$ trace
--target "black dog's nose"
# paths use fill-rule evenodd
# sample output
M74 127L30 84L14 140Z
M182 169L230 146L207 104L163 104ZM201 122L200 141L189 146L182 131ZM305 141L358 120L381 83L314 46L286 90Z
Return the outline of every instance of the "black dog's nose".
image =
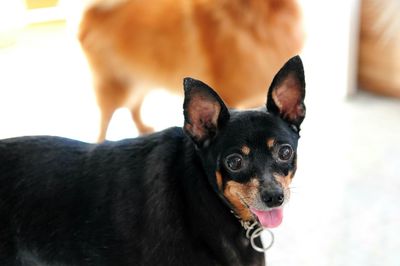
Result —
M281 206L284 201L284 195L282 190L275 190L273 191L264 191L261 196L263 201L265 202L267 206L271 208Z

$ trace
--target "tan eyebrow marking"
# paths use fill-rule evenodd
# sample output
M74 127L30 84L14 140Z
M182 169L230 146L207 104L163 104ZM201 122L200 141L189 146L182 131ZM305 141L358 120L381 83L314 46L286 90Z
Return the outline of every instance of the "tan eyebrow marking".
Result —
M276 140L274 139L276 138L271 138L267 139L267 145L269 149L273 149L272 148L274 145Z
M244 145L241 149L241 150L244 155L249 155L251 150L248 146Z
M258 193L258 189L260 185L258 179L254 178L252 180L244 184L233 181L232 180L227 182L223 193L225 197L232 205L237 215L238 215L245 221L251 220L253 216L248 206L249 202L251 204L255 199Z

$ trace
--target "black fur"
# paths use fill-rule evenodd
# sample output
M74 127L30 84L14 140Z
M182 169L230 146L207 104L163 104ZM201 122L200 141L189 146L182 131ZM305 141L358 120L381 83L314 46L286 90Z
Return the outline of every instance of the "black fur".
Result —
M173 128L138 138L100 144L90 144L58 137L43 136L6 139L0 142L0 265L8 266L71 265L106 265L117 266L140 265L264 265L264 255L253 250L238 220L231 214L229 206L218 191L215 179L215 171L220 168L220 159L230 149L247 142L256 147L269 136L279 137L297 147L298 132L292 130L289 124L279 116L264 109L240 112L228 110L213 91L211 99L221 105L221 112L224 118L213 125L213 134L204 135L208 145L198 145L195 138L181 128ZM190 98L190 87L199 85L197 81L185 79L186 99ZM185 116L192 111L185 106ZM185 125L191 122L186 119Z

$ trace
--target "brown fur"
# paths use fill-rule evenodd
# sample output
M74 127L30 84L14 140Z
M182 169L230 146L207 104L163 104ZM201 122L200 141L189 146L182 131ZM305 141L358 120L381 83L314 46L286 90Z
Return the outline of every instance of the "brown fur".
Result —
M216 181L219 191L223 192L222 191L223 189L223 182L221 173L218 170L216 173Z
M224 195L226 199L231 203L234 208L236 214L240 216L243 221L248 221L252 219L253 215L248 207L249 204L253 204L258 194L259 186L259 182L257 178L252 178L249 182L244 184L237 182L231 180L226 183L224 190Z
M267 146L269 150L270 148L270 151L273 147L275 143L275 139L274 138L271 138L267 139Z
M265 89L281 65L290 57L298 53L303 45L303 35L300 11L296 0L153 0L149 1L127 0L122 1L96 0L85 12L81 23L79 38L94 75L95 90L101 113L100 141L105 139L107 128L113 113L119 107L129 107L139 132L143 133L151 131L140 119L140 107L147 92L154 87L163 87L177 93L181 92L183 76L191 76L201 79L214 88L230 107L245 108L257 106L265 102Z
M245 155L249 155L251 151L251 150L248 146L244 145L241 149L242 153Z
M294 171L289 171L288 175L284 176L285 175L281 175L275 174L274 176L276 181L280 183L282 186L284 190L289 190L289 185L290 185L294 175Z

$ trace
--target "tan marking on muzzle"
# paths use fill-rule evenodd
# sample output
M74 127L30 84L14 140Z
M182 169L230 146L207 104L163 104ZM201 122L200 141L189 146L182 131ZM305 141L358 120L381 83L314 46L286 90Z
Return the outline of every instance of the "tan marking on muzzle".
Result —
M243 184L238 182L232 181L232 180L227 182L223 193L226 199L231 203L234 208L235 213L243 220L246 221L252 220L253 216L249 208L249 205L252 205L255 200L259 190L259 182L257 178L253 178L248 182Z
M281 184L284 189L289 189L289 186L292 180L294 175L294 171L290 170L292 171L289 171L288 175L284 176L283 175L273 174L276 180L277 181Z

